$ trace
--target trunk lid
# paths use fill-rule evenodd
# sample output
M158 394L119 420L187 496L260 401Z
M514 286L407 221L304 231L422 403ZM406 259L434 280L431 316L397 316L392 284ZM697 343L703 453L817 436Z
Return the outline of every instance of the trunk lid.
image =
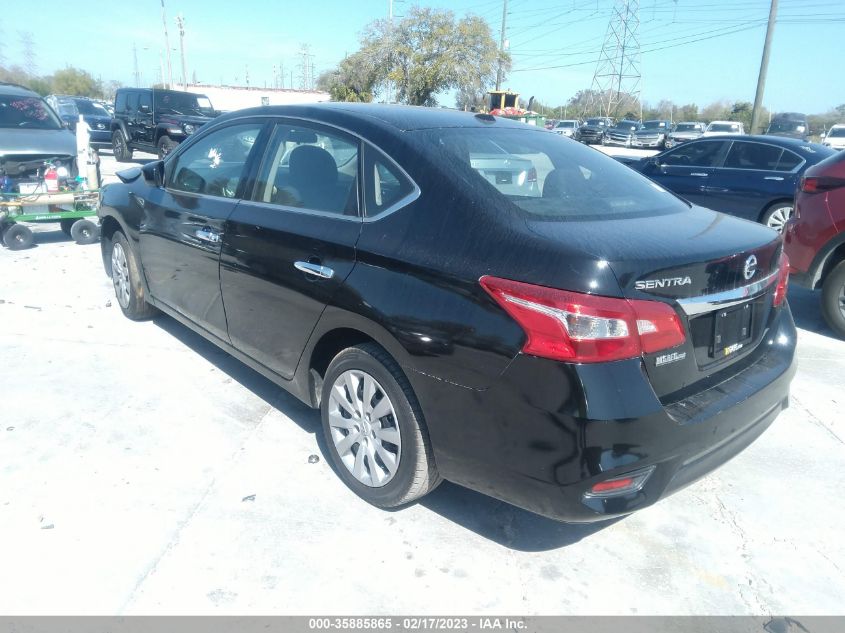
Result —
M668 402L678 399L699 383L749 357L758 348L772 316L772 302L782 247L780 235L762 225L697 207L681 213L601 221L529 222L529 230L566 243L567 250L578 249L584 256L606 261L619 284L621 295L631 299L655 300L670 304L678 314L686 331L686 342L681 346L644 357L646 370L657 395Z

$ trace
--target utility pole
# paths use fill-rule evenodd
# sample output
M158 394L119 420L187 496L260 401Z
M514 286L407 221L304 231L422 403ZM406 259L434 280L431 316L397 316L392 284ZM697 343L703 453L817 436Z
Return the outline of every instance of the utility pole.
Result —
M496 91L500 90L501 86L503 72L502 67L502 57L504 54L506 38L506 25L508 0L503 0L503 7L501 27L500 40L499 56L496 80Z
M135 83L135 87L140 87L140 76L138 59L137 50L137 46L133 41L133 48L132 46L133 54L133 72Z
M184 46L184 37L185 33L184 26L184 18L181 13L176 16L176 22L179 30L180 46L181 66L183 90L187 91L187 77L186 62Z
M167 81L166 86L169 90L172 86L172 67L168 33L164 0L161 0L162 18L164 32L167 67Z
M751 128L750 133L757 134L760 121L760 112L764 95L770 52L771 42L776 21L778 6L778 0L771 0L770 10L761 62L752 114Z

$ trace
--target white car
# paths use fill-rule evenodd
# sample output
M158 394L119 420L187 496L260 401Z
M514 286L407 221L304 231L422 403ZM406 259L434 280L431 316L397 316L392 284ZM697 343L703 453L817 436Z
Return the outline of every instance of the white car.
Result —
M706 137L716 135L741 135L745 134L743 123L734 121L712 121L706 128L702 136Z
M569 137L572 137L577 129L580 125L580 121L576 120L560 120L551 131L557 134Z
M840 150L845 149L845 124L836 124L838 125L833 125L827 133L822 136L822 144L833 149Z

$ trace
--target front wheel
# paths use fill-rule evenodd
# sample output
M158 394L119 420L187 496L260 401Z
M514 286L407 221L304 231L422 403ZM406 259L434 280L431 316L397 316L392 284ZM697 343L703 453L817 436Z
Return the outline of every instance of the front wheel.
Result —
M145 290L141 281L139 263L126 238L122 232L118 231L112 236L110 262L111 274L116 297L119 305L125 316L133 320L142 320L150 318L156 314L157 310L146 301Z
M793 214L793 204L790 202L783 203L778 203L769 208L764 214L762 219L762 223L769 227L774 229L782 234L787 222Z
M163 159L174 149L178 147L178 143L166 135L159 138L157 145L158 151L158 158Z
M845 338L845 260L834 267L827 276L822 288L822 312L826 322L839 337Z
M323 384L321 398L322 425L329 454L337 472L346 485L364 500L378 507L389 508L405 504L424 496L440 483L427 430L418 401L406 377L393 358L382 348L374 344L364 344L342 350L330 363Z

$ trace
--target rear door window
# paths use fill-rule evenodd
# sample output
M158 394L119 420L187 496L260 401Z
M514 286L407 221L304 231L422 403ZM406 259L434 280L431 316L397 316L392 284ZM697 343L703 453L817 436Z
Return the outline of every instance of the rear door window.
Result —
M144 92L139 94L139 103L138 101L139 111L141 106L147 106L149 112L152 107L152 103L151 94L148 92Z
M126 112L133 113L137 111L139 102L139 96L137 92L131 92L127 94L126 107Z
M772 171L777 168L784 150L779 147L767 144L744 141L735 141L728 153L724 164L724 168L751 170L761 170Z
M800 165L804 161L801 157L795 153L788 150L784 150L776 168L777 171L791 171Z

